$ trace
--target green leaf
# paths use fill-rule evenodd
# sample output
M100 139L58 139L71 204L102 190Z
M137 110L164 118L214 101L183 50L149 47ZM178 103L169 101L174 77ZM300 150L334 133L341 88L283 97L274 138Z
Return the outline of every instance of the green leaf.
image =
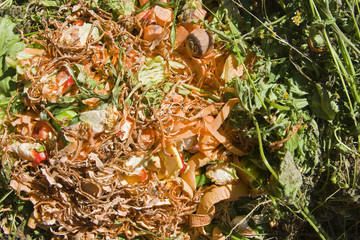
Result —
M301 134L298 133L296 134L291 138L287 141L285 143L285 145L284 143L286 149L291 152L294 152L299 146L300 141L302 137Z
M100 1L100 4L103 9L107 11L112 13L115 19L121 15L130 15L135 9L135 5L136 1L134 0L102 0L104 1Z
M198 187L203 185L211 181L210 180L205 174L206 173L203 173L197 176L196 177L196 185L197 189Z
M318 117L322 118L322 119L331 121L334 120L336 114L339 110L338 106L337 105L334 100L331 100L329 96L329 92L325 89L319 84L316 84L316 90L312 99L311 107Z
M61 121L61 120L65 119L65 118L70 120L70 118L73 121L68 122L65 124L66 126L71 125L77 122L78 122L78 113L72 110L65 110L67 111L62 111L60 114L56 115L55 116L56 119ZM61 129L61 125L58 123L54 121L52 121L52 123L55 128L55 129L59 131ZM74 118L75 120L74 122L73 120Z
M309 104L308 100L304 98L300 98L302 99L294 99L293 102L293 106L295 106L297 110L302 109L308 106Z
M251 111L252 108L251 103L251 94L250 85L249 87L248 81L243 81L239 78L234 78L235 83L236 91L240 100L240 104L243 109L247 111Z
M44 0L46 1L42 1L38 4L45 6L46 7L58 7L58 5L56 1L50 0Z
M13 29L14 29L16 25L17 24L13 22L8 18L0 18L0 57L7 53L10 57L14 57L15 53L22 50L25 46L25 44L21 41L20 36L13 33Z
M278 181L271 175L270 181L268 185L268 190L273 196L281 198L285 198L289 200L289 201L293 201L296 197L298 191L302 185L303 181L302 180L302 174L298 169L295 163L292 155L290 151L286 151L279 168L278 173Z
M154 87L155 87L161 82L165 80L166 80L167 76L166 71L166 63L162 57L158 56L149 61L144 65L140 68L140 72L138 74L138 79L145 88Z
M6 56L14 57L16 53L22 50L26 45L21 41L20 36L13 33L13 29L15 28L16 24L7 18L0 18L0 90L4 93L9 97L13 95L17 85L16 82L16 71L9 66L6 60Z
M174 10L173 23L171 27L170 35L171 45L171 49L174 49L176 38L177 33L176 32L176 20L177 16L180 3L180 1L176 1L176 5Z
M0 91L4 93L6 96L10 97L14 95L16 90L17 84L16 82L17 76L16 70L12 68L8 68L7 70L3 72L2 76L0 76Z

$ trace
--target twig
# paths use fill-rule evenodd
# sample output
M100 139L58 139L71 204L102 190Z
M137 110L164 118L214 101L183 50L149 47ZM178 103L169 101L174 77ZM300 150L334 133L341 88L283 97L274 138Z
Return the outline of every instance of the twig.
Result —
M227 239L230 238L230 237L232 233L236 228L244 223L246 219L250 217L256 209L262 205L268 204L268 203L272 202L272 200L268 200L264 202L262 202L260 203L253 208L246 216L231 229L229 233L225 238Z

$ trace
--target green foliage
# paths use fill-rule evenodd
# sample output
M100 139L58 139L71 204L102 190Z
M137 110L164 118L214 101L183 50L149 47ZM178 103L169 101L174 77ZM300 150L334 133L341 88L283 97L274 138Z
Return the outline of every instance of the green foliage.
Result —
M268 190L271 194L271 195L285 200L292 201L296 199L298 191L302 185L302 174L298 169L290 152L291 151L286 151L286 152L281 162L280 167L278 171L278 179L276 179L272 176L268 185Z
M316 84L316 92L315 92L311 102L311 107L313 111L317 114L317 116L325 120L334 120L336 114L339 110L339 108L334 99L330 99L330 95L329 93L326 89L322 88L320 84Z
M134 11L136 2L135 0L101 0L103 1L99 1L101 7L105 10L112 13L115 19L121 15L128 15Z
M14 93L16 86L16 71L9 66L6 61L6 56L10 57L14 57L16 53L20 51L25 47L24 43L20 41L20 36L13 33L13 31L16 25L13 21L6 17L2 17L4 18L0 18L0 87L1 93L6 95L7 97L11 97Z

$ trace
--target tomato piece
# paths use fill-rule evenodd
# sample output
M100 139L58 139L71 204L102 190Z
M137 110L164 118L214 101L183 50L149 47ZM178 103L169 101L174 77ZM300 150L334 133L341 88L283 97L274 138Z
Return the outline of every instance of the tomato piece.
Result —
M148 17L153 11L153 9L150 9L150 11L149 9L141 19L142 20L146 20Z
M73 23L75 24L73 25L77 26L81 26L85 23L83 21L79 20Z
M70 78L66 81L64 85L64 89L65 89L73 85L74 83L74 81L72 77L70 75Z
M186 166L184 160L182 156L180 156L181 158L182 164L182 168L180 169L180 173L185 172L186 168Z
M34 159L34 164L37 165L38 165L43 161L47 160L47 155L45 151L41 152L39 152L35 149L32 150L32 155Z
M36 123L32 132L32 137L36 139L37 140L44 140L48 139L50 134L52 131L52 129L46 121L40 121Z
M139 172L138 176L142 182L145 181L147 177L147 173L145 169L142 169L140 173Z
M59 85L63 88L62 90L62 94L70 87L74 84L74 81L71 75L65 67L62 67L56 78Z

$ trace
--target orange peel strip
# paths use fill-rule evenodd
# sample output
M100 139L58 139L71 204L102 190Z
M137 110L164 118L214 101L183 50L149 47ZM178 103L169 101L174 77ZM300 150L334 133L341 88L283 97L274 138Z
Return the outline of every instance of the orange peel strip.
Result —
M199 151L198 153L191 157L187 163L187 167L184 173L181 174L181 178L190 186L193 191L197 190L196 189L196 185L195 170L205 165L211 161L213 161L212 160Z
M213 120L211 124L213 128L213 129L217 130L219 129L221 125L229 115L232 107L241 100L237 99L239 98L232 98L234 99L230 99L223 107L220 112L217 116L214 121Z
M219 202L225 200L234 201L241 197L249 196L250 194L248 187L241 182L235 184L230 184L213 188L204 195L201 200L197 210L196 214L189 215L189 225L192 227L199 227L200 232L207 235L203 227L209 224L213 218L215 209L214 205Z
M247 152L245 152L235 147L227 138L224 132L220 128L220 132L214 129L211 124L209 124L205 122L205 125L206 127L213 136L221 143L231 152L239 156L242 156L247 154Z

